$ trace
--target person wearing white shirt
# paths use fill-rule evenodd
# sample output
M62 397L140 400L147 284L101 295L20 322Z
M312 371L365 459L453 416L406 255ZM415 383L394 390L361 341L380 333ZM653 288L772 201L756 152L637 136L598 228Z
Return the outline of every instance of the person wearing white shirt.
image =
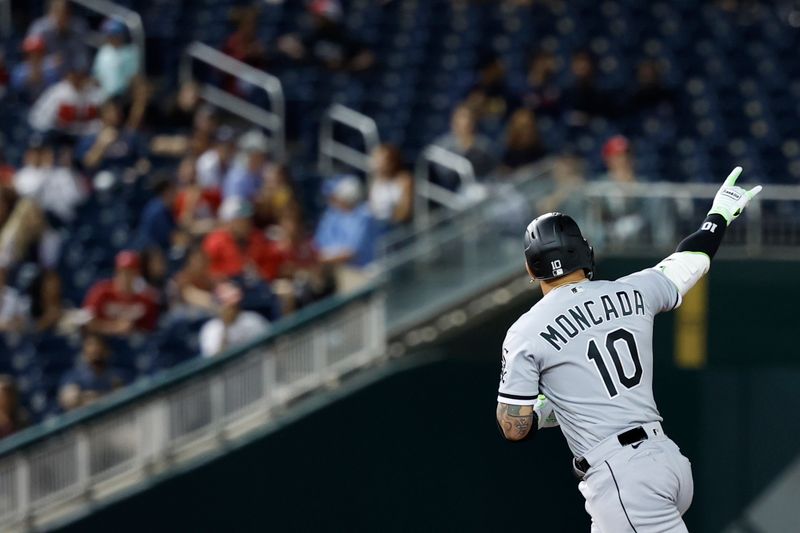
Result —
M223 126L217 129L215 136L215 145L201 154L197 161L196 168L198 184L204 189L215 188L220 188L225 177L233 164L236 153L236 135L233 129L227 126Z
M105 99L103 92L88 75L85 64L76 61L70 67L66 78L47 89L34 103L29 114L29 122L32 128L39 132L55 131L68 135L77 137L95 133L100 129L99 108Z
M232 283L223 281L215 290L215 296L218 306L218 317L210 320L204 324L200 331L199 340L202 357L213 357L232 347L238 346L254 340L266 333L270 326L269 322L256 312L240 310L240 305L243 295L241 289Z
M36 135L31 138L25 160L25 165L14 174L13 181L14 189L20 196L30 198L42 209L55 215L64 223L73 220L77 207L85 200L86 192L81 185L78 177L69 167L61 165L57 162L54 147L40 136Z

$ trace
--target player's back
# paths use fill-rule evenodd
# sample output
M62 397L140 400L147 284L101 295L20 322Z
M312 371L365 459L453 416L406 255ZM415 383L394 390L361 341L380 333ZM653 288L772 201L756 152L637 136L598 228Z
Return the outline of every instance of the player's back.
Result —
M608 436L647 422L661 421L652 393L653 357L653 318L658 312L673 308L678 302L677 289L659 272L649 269L615 281L589 281L562 285L550 291L510 328L504 344L504 365L499 400L505 395L511 400L540 392L546 395L553 404L561 427L574 454L579 456ZM538 383L538 391L517 389L518 385L533 383Z

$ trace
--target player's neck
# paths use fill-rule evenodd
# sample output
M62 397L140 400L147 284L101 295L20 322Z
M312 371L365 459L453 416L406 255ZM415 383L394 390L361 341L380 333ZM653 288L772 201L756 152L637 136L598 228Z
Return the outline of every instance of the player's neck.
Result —
M540 280L540 286L544 295L558 287L587 280L584 271L581 269L553 280Z

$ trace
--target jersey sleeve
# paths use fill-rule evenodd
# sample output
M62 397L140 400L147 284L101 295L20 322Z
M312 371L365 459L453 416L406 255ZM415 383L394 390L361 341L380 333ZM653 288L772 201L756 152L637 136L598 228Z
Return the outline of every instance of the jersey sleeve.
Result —
M619 279L618 281L631 285L642 294L647 309L654 315L663 312L672 310L679 306L681 302L681 295L674 283L661 272L654 268L649 268Z
M539 368L532 352L530 340L510 331L507 335L502 347L502 366L497 401L501 403L516 405L533 405L539 393Z

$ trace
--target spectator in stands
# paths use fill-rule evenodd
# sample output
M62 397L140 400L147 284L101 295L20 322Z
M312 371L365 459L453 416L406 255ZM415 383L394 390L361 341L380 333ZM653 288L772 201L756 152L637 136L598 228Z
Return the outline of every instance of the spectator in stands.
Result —
M103 337L96 333L86 333L84 337L80 359L73 368L62 377L59 389L59 404L63 410L68 411L90 404L119 388L123 385L124 381L121 373L111 367L111 354L108 345Z
M236 135L234 130L227 126L220 126L215 133L214 145L200 155L196 162L197 183L204 189L214 188L218 189L222 186L224 178L231 168L236 152Z
M223 48L223 52L246 64L259 68L263 68L266 58L266 46L260 39L258 35L258 19L260 11L257 5L243 7L231 13L237 28L227 39Z
M226 175L223 186L223 198L237 197L252 201L260 190L264 173L269 169L268 158L268 142L265 136L256 129L243 135L239 142L239 148L242 155Z
M147 123L160 132L151 139L150 149L153 154L168 157L183 157L187 155L199 156L212 146L216 130L219 126L219 118L215 109L209 105L203 104L200 98L200 89L195 81L183 83L174 98L165 98L164 106L155 106L150 111Z
M221 192L218 186L202 186L198 181L196 165L199 161L190 156L183 159L178 168L178 189L174 204L174 213L177 224L182 231L191 236L205 235L215 227L217 223L216 216L222 200Z
M26 410L20 405L18 388L12 376L4 374L0 376L0 438L4 438L26 427L29 423L29 416Z
M176 93L171 93L164 98L159 99L155 105L149 110L148 123L157 131L169 134L187 134L194 128L197 113L203 108L200 92L200 88L197 82L193 80L182 82Z
M494 167L495 159L492 154L490 141L477 131L476 115L473 109L465 104L460 104L453 112L451 118L451 131L434 140L434 144L464 157L472 163L476 177L483 177L489 174ZM447 182L442 185L448 186ZM457 188L453 186L449 188Z
M375 149L370 157L370 169L371 179L368 196L370 210L379 227L377 231L381 233L410 221L412 216L414 199L413 178L402 159L402 155L398 147L390 144L382 144Z
M220 209L220 218L223 223L222 227L210 233L203 242L203 248L209 258L211 275L217 279L223 279L243 276L252 279L272 280L276 277L280 267L278 255L273 244L268 241L262 232L255 228L252 220L253 212L252 205L247 201L237 197L226 198Z
M481 123L491 127L496 127L506 120L520 104L520 98L508 85L505 66L500 56L493 52L487 52L480 57L477 67L477 79L469 90L465 102L476 111L477 116Z
M629 143L628 139L621 135L616 135L607 140L603 146L602 151L603 160L606 165L608 170L607 179L617 183L632 183L637 181L636 177Z
M637 68L637 84L630 99L630 113L637 115L651 111L666 113L672 113L675 97L672 91L664 84L661 65L655 60L649 59L640 62Z
M597 84L594 58L588 51L582 50L575 53L572 57L571 63L572 83L564 92L564 101L567 113L566 118L567 122L570 126L581 127L586 126L592 117L613 115L615 111L614 103L602 89Z
M15 289L7 284L7 270L4 268L0 268L0 333L15 332L20 333L26 324L29 313L29 301Z
M104 99L103 93L94 83L88 75L86 64L76 60L70 62L66 68L67 72L65 79L47 89L34 103L29 116L30 125L39 132L48 132L52 131L63 135L68 139L72 141L83 135L88 135L97 131L101 127L98 118L98 110Z
M141 262L139 255L135 251L125 250L117 254L115 261L115 272L113 278L98 281L90 289L82 306L91 314L91 320L88 325L90 331L106 335L127 336L137 331L151 331L156 327L158 316L158 297L140 276Z
M213 107L209 105L203 105L195 113L192 130L187 139L187 143L184 151L177 154L178 156L187 155L191 155L198 157L210 148L214 143L215 134L220 124L218 111Z
M89 34L88 27L84 20L72 14L68 0L50 0L47 14L33 22L26 36L40 36L45 40L47 53L55 56L55 60L60 63L77 62L87 63L88 59L88 53L85 40Z
M573 154L568 152L559 156L554 162L553 175L552 189L544 193L536 202L536 208L538 212L563 211L573 213L579 213L587 211L580 194L580 189L586 185L586 165L584 160Z
M560 114L562 102L562 91L557 81L557 77L559 61L551 51L541 50L535 53L530 60L527 77L527 88L523 97L523 103L539 115L554 116Z
M61 72L56 58L52 56L46 57L46 45L44 40L39 34L26 37L22 44L22 49L26 56L26 60L16 65L11 74L11 87L20 97L23 101L29 104L33 102L48 88L59 81L61 77Z
M215 285L209 266L209 259L201 246L194 246L189 252L183 268L174 276L172 288L175 302L180 305L187 306L197 311L211 312L215 310L215 306L213 293Z
M47 225L44 213L33 196L43 190L44 181L52 162L46 160L46 154L41 136L32 137L25 155L24 165L13 178L13 195L6 194L3 199L5 201L0 211L4 216L0 230L0 266L11 267L25 259L37 245ZM52 160L52 149L49 153Z
M106 97L111 98L122 96L128 92L132 82L139 72L141 60L138 49L133 43L129 42L127 27L119 20L109 18L103 22L101 30L105 38L105 43L100 47L95 56L92 71L93 76L98 82Z
M264 69L267 63L267 47L258 35L258 19L260 11L257 6L247 6L232 11L232 18L236 24L237 28L227 39L222 49L224 53L244 63L259 69ZM253 92L253 86L244 80L231 76L226 79L224 84L226 89L230 92L246 97Z
M203 357L211 357L219 354L230 348L238 346L254 340L268 331L270 324L264 317L254 312L241 310L240 306L243 297L242 290L234 284L229 282L224 282L217 287L214 292L219 317L210 320L204 324L200 332L199 339L200 346Z
M643 198L639 197L625 198L609 194L600 207L607 238L623 241L631 239L641 239L643 235L650 235L657 245L668 245L674 241L672 224L663 224L664 220L673 219L672 204L662 198ZM609 172L601 178L607 188L624 188L643 180L637 175L629 141L624 136L616 135L607 140L602 149L603 160Z
M277 283L273 284L276 293L280 295L284 305L283 310L285 314L332 294L335 289L335 283L331 275L331 270L320 262L319 253L311 236L306 232L299 210L287 210L280 218L276 240L276 247L281 256L279 277L286 282L283 286Z
M25 158L25 164L13 178L14 187L20 197L8 222L0 232L0 255L11 265L33 254L46 267L54 267L59 257L63 227L74 219L76 211L86 198L86 189L78 176L68 165L68 157L57 157L54 144L40 135L36 135L31 138Z
M278 40L278 48L291 59L297 61L307 61L319 64L331 70L356 72L368 69L375 63L375 56L367 47L352 38L347 29L342 23L343 15L342 8L338 0L313 0L309 5L308 9L311 16L311 23L308 29L300 35L285 35Z
M76 156L82 163L85 169L94 172L101 170L108 170L117 171L143 164L143 144L137 132L123 126L123 109L118 101L111 99L103 103L100 110L101 127L99 131L81 137L76 148Z
M354 176L346 176L339 179L329 197L329 205L323 214L318 225L314 240L322 261L327 264L363 267L369 264L375 257L375 234L373 220L367 204L363 200L363 188L359 179Z
M85 201L87 194L86 188L79 177L69 165L69 157L59 157L56 152L57 148L53 140L41 135L33 135L29 140L29 145L25 155L24 165L15 175L13 179L14 188L21 197L29 198L48 214L51 225L56 221L59 226L71 222L74 218L78 207Z
M139 223L136 242L140 248L157 247L166 252L172 245L173 234L177 227L173 211L176 190L175 186L169 178L163 175L156 178L151 188L152 192L151 198L143 208Z
M284 165L270 165L267 169L260 189L254 201L254 222L257 227L264 228L278 224L279 220L286 211L299 211L298 204L288 166Z
M534 114L529 108L520 108L512 115L507 125L505 135L505 143L501 160L501 173L512 172L527 165L534 163L546 155L546 150L540 138Z

